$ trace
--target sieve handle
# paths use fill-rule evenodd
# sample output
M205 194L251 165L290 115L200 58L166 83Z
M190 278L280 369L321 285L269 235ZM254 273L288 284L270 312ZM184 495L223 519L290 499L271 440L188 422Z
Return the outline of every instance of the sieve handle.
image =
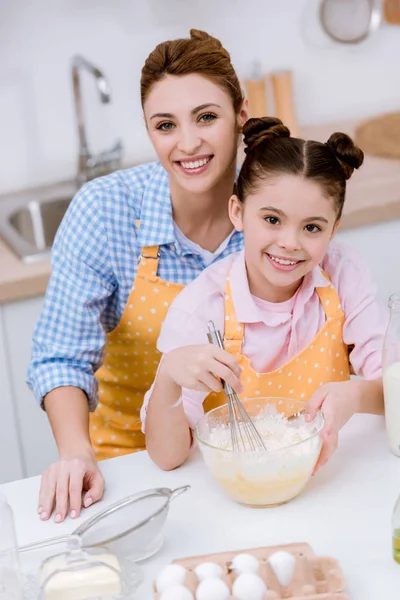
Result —
M51 538L38 542L36 542L22 546L18 547L19 552L23 552L30 551L53 545L60 543L69 541L71 539L71 535L62 535L64 536L59 536Z
M183 493L189 490L191 487L192 486L188 485L186 486L185 486L177 488L171 492L171 493L169 501L171 501Z

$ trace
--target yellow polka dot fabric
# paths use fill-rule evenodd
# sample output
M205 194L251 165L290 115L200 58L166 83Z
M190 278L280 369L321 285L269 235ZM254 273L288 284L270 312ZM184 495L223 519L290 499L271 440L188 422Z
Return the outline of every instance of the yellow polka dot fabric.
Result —
M350 370L348 349L343 340L342 332L344 321L344 315L337 292L332 284L316 289L326 314L326 320L324 325L311 342L295 357L278 369L268 373L257 373L252 367L248 358L242 354L242 350L244 331L244 325L237 321L231 294L230 284L228 276L226 287L225 306L225 322L224 341L225 349L237 357L238 362L243 368L241 380L244 386L244 391L239 398L244 399L271 396L307 401L317 389L327 383L332 382L347 381L350 377ZM213 392L205 399L203 411L207 412L226 403L226 397L223 392L217 393Z
M140 412L145 393L150 387L155 377L161 355L156 347L161 325L173 300L184 286L164 281L157 276L157 271L159 258L158 247L143 248L135 280L119 325L107 337L103 366L95 373L99 383L99 403L95 411L90 417L90 431L91 439L98 461L145 449L145 438L141 431Z

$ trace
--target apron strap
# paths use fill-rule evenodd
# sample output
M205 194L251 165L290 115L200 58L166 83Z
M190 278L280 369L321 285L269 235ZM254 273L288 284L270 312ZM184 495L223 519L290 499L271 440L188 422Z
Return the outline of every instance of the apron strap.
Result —
M226 281L225 292L225 316L224 337L223 335L225 349L232 354L241 355L242 347L244 340L244 324L237 321L231 291L230 280L230 276L228 276Z
M155 246L149 246L141 248L141 253L139 259L139 264L137 272L137 276L141 277L146 280L155 281L157 277L158 266L160 257L159 246L157 245ZM136 225L139 229L140 225L140 220L136 220Z
M319 287L316 288L320 301L324 309L327 320L331 320L339 316L343 316L343 311L338 293L327 274L322 270L322 273L329 283L329 286Z
M244 324L237 321L231 292L230 279L229 275L226 280L225 293L225 311L224 346L231 354L241 355L242 351L242 347L244 342ZM325 278L329 281L330 285L323 287L317 287L316 289L325 313L327 321L339 317L343 317L343 313L338 294L326 273L322 271Z

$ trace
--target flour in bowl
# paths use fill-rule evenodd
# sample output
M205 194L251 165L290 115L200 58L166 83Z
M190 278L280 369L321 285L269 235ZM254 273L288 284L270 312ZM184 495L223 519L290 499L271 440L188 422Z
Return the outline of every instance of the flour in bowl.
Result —
M265 410L264 414L259 414L252 420L261 436L268 452L290 447L297 443L307 439L313 434L313 428L312 424L306 423L303 415L298 415L297 419L290 421L283 414ZM208 443L222 450L232 450L230 424L222 424L219 426L213 426L210 431ZM238 422L237 426L239 437L242 433L244 439L246 439L246 432L242 423ZM264 455L264 451L259 453Z

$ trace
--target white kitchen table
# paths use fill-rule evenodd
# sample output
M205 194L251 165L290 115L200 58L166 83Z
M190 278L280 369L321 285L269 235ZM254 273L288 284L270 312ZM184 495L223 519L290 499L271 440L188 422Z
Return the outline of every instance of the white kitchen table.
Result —
M391 518L393 506L400 491L400 460L389 453L387 446L383 418L357 415L341 432L339 448L329 463L312 479L304 492L296 499L283 506L267 509L252 509L238 505L224 495L208 473L197 450L184 466L172 472L163 472L154 465L145 452L138 453L101 462L101 467L107 483L107 490L102 502L85 510L79 520L68 519L58 526L52 522L42 523L36 514L37 500L40 478L36 477L7 484L2 488L14 510L19 544L24 544L74 530L80 521L96 512L99 508L131 493L154 487L175 487L190 484L192 489L171 502L169 515L164 530L164 545L157 555L141 563L146 579L136 594L139 600L152 600L151 584L159 570L174 558L207 553L294 542L308 542L318 555L329 555L339 560L347 581L347 592L352 600L398 600L400 596L400 566L393 561L391 550Z

